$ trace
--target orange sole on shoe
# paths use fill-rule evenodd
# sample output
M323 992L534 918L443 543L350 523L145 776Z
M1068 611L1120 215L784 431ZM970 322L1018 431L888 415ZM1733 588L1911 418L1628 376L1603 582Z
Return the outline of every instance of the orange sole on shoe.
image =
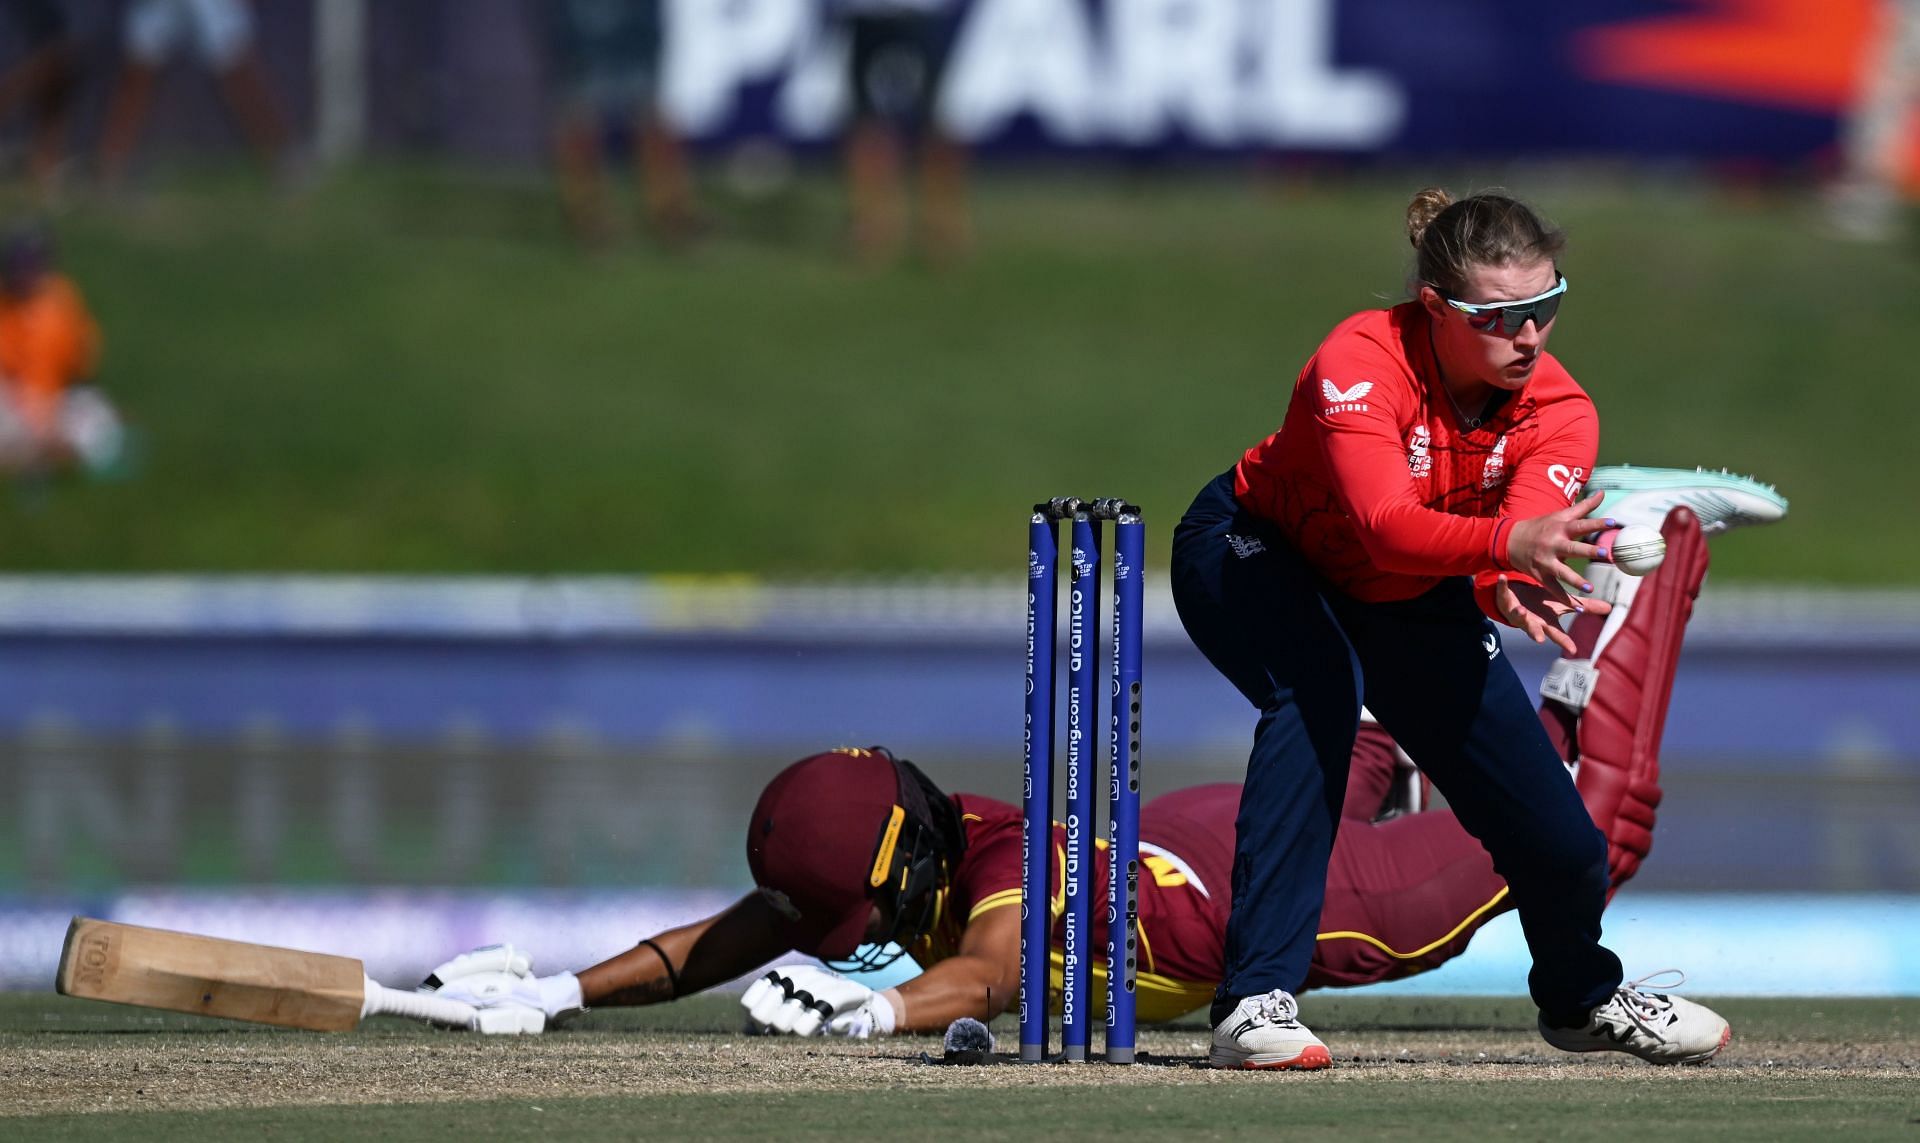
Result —
M1272 1062L1255 1062L1250 1059L1242 1063L1241 1068L1249 1070L1313 1070L1329 1067L1331 1063L1330 1053L1323 1047L1310 1047L1297 1056L1287 1060Z
M1695 1057L1680 1061L1682 1064L1689 1065L1708 1063L1720 1053L1730 1042L1732 1034L1730 1026L1724 1030L1717 1046L1711 1051Z

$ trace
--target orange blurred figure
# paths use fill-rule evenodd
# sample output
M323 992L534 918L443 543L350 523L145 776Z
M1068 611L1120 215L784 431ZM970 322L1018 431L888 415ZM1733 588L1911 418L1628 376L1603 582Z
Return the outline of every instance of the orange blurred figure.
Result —
M11 471L42 471L78 463L94 472L109 468L119 459L125 436L117 412L91 381L99 359L100 331L75 283L53 269L51 237L42 225L28 224L9 234L0 253L0 396L0 465Z

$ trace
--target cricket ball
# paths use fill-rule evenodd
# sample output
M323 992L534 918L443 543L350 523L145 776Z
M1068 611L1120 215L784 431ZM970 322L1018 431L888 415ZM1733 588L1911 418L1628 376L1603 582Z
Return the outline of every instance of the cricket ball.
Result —
M1666 544L1661 534L1650 526L1630 524L1616 529L1608 529L1598 534L1593 542L1598 551L1596 559L1609 563L1629 575L1642 576L1658 568L1665 558Z

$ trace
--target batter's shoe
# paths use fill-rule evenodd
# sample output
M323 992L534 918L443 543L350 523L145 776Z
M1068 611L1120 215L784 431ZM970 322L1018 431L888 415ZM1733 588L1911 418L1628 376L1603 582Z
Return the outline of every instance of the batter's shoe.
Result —
M1708 1061L1730 1042L1731 1030L1726 1020L1704 1006L1682 998L1642 989L1647 978L1622 984L1606 1002L1590 1011L1586 1025L1572 1028L1551 1026L1543 1015L1538 1024L1541 1035L1550 1045L1569 1052L1622 1051L1656 1064L1694 1064Z
M1324 1043L1297 1021L1297 1003L1292 995L1282 989L1241 999L1231 1013L1216 1025L1212 1034L1211 1065L1216 1068L1243 1069L1317 1069L1331 1066L1331 1057Z
M1738 526L1773 523L1785 517L1789 502L1771 485L1731 472L1630 466L1597 467L1585 486L1585 493L1605 492L1605 501L1590 516L1613 518L1623 524L1635 523L1658 529L1673 506L1685 504L1698 518L1703 535L1712 536Z

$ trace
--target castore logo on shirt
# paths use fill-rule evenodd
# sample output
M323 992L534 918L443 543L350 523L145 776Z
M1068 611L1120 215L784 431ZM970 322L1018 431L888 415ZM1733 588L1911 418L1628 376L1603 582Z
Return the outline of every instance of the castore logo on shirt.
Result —
M1326 407L1326 413L1330 415L1346 411L1365 412L1369 407L1362 401L1374 387L1374 382L1362 380L1343 392L1332 380L1323 378L1321 384Z

